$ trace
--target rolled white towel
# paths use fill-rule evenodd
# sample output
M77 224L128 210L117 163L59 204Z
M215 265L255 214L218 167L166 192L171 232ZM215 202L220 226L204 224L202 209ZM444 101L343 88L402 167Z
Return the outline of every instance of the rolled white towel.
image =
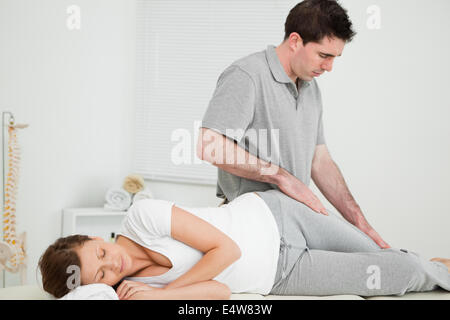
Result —
M99 283L93 283L95 284L83 285L79 286L74 289L58 300L119 300L118 295L112 287L105 284Z
M133 196L133 203L134 203L140 200L145 199L152 199L154 198L152 193L149 188L145 188L145 189L137 193Z
M123 211L128 209L131 205L132 201L132 195L127 191L122 188L110 188L107 192L105 198L106 204L105 202L104 208L106 209L115 210L119 210Z

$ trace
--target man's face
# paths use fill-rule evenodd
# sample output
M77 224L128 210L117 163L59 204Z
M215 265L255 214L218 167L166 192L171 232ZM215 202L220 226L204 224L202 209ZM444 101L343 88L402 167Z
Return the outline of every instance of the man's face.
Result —
M309 81L316 77L320 76L325 71L331 72L334 60L336 56L341 56L345 45L344 41L338 38L332 38L324 37L319 43L311 42L308 43L304 46L300 38L294 44L294 54L291 60L291 69L296 76L305 81Z

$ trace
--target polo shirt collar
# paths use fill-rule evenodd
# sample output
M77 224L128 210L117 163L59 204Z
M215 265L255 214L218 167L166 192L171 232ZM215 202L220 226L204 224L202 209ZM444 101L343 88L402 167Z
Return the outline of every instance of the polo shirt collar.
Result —
M276 47L272 45L268 45L266 52L266 58L268 62L269 67L273 76L275 80L281 83L293 83L292 81L286 73L279 59L275 49ZM304 85L308 86L309 84L310 86L310 81L303 81Z

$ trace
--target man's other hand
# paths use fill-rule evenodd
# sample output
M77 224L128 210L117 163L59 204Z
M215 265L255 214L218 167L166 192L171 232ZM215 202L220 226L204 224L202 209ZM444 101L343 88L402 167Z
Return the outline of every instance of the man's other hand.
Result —
M371 238L380 248L385 249L391 248L390 245L385 242L381 237L369 224L365 223L357 227Z

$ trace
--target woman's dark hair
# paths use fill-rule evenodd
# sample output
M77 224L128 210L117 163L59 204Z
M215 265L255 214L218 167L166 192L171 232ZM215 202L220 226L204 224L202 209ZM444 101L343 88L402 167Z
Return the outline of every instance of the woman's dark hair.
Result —
M284 40L288 39L291 33L295 32L299 34L303 41L303 46L310 42L320 42L324 37L337 38L349 43L356 34L352 29L352 23L349 19L347 12L336 0L304 0L291 9L285 23L285 35Z
M72 275L68 270L68 266L76 266L81 268L81 264L80 259L75 249L83 245L86 241L93 240L85 235L73 235L67 237L59 238L51 245L47 249L41 257L38 264L42 277L43 289L57 298L60 298L66 294L69 293L70 289L67 283L68 278Z

